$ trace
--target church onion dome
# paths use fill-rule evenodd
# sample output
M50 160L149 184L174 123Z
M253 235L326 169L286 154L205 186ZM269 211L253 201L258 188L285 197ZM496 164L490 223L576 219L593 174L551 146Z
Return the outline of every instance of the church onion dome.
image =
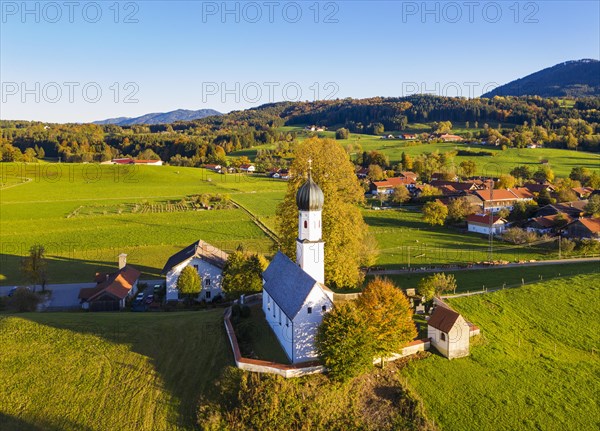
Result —
M312 179L310 173L309 174L308 179L299 189L296 196L296 201L299 211L321 211L324 203L324 195L321 189Z

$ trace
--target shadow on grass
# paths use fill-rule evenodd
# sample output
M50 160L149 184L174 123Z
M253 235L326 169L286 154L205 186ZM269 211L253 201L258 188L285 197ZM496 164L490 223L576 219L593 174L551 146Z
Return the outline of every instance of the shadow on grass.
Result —
M47 262L48 284L72 283L77 282L93 282L96 272L106 273L115 272L118 268L116 256L114 261L93 260L79 259L61 256L47 256ZM27 284L22 274L20 269L23 256L8 254L0 254L0 285L14 285ZM142 272L141 278L160 277L160 269L146 266L141 266L135 263L130 264Z
M5 431L61 431L64 429L64 425L58 426L43 422L37 424L33 424L23 420L0 412L0 430ZM92 431L92 429L78 424L69 423L67 426L71 429L77 429L81 431Z
M120 381L111 389L100 386L94 389L103 398L114 398L114 403L119 404L119 397L126 396L132 387L143 385L158 385L159 389L172 397L171 408L166 407L168 428L190 430L196 427L196 412L198 397L211 389L213 383L225 366L234 365L223 324L221 309L207 311L167 313L138 313L124 312L84 313L26 313L12 316L27 319L38 324L85 335L92 335L122 346L127 346L124 350L85 343L84 350L90 348L90 360L108 362L115 375L111 377ZM145 377L144 371L140 372L139 367L130 363L132 351L147 358L158 375L158 381L136 381ZM149 413L140 409L138 418L130 418L130 423L141 423L140 418ZM14 427L15 430L42 429L54 430L50 424L41 428ZM56 427L88 431L85 425L76 424L72 427ZM96 429L101 430L106 429L106 424L99 423ZM123 395L105 392L124 390ZM14 424L18 424L18 419L11 418ZM41 338L38 342L50 342ZM70 408L78 409L76 404ZM0 426L1 430L10 429Z

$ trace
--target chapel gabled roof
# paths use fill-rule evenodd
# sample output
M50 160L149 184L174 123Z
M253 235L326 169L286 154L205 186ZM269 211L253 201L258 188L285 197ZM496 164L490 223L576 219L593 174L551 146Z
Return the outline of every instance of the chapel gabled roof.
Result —
M301 309L310 293L318 282L281 252L278 252L268 267L263 273L264 285L264 290L275 302L289 319L293 320Z

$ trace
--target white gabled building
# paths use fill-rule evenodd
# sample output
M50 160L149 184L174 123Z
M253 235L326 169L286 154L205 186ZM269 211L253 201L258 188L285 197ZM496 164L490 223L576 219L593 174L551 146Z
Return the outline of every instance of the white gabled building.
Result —
M296 363L316 360L318 356L315 345L315 337L324 315L333 308L333 293L324 286L324 243L322 239L321 214L324 202L323 192L313 180L309 171L308 181L298 189L296 200L299 211L299 224L296 253L296 264L279 251L263 274L263 310L265 317L291 362Z
M197 299L212 302L212 300L222 294L221 285L223 268L228 257L228 254L213 246L203 241L199 240L169 258L162 271L162 275L166 275L166 301L175 301L179 300L179 292L177 288L177 281L181 272L185 267L190 266L195 267L201 278L202 288Z
M444 305L437 305L433 313L428 321L428 337L431 341L431 345L437 349L441 354L449 359L464 357L469 355L470 351L470 337L478 328L472 328L468 323L460 314Z
M494 235L499 235L506 230L506 220L498 216L492 216L492 223L490 227L490 214L472 214L467 217L468 231L473 233L477 233L489 235L491 231Z

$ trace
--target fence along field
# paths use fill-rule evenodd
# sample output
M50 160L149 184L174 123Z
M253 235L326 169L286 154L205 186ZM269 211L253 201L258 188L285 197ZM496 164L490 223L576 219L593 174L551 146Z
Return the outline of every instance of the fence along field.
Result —
M2 245L1 284L20 284L19 261L32 244L40 243L46 246L49 257L49 283L91 280L96 272L114 269L117 255L124 252L129 254L128 261L143 271L145 277L157 277L168 256L200 238L223 250L233 250L241 243L249 250L270 254L273 242L244 210L228 205L212 202L208 206L222 208L206 210L198 202L200 195L221 196L228 195L233 200L247 194L253 196L258 192L283 197L286 183L261 177L249 177L238 175L221 175L201 169L172 167L127 167L107 165L64 164L38 165L0 164L3 181L14 182L19 178L30 178L26 184L2 190L0 210L1 222L0 240Z

